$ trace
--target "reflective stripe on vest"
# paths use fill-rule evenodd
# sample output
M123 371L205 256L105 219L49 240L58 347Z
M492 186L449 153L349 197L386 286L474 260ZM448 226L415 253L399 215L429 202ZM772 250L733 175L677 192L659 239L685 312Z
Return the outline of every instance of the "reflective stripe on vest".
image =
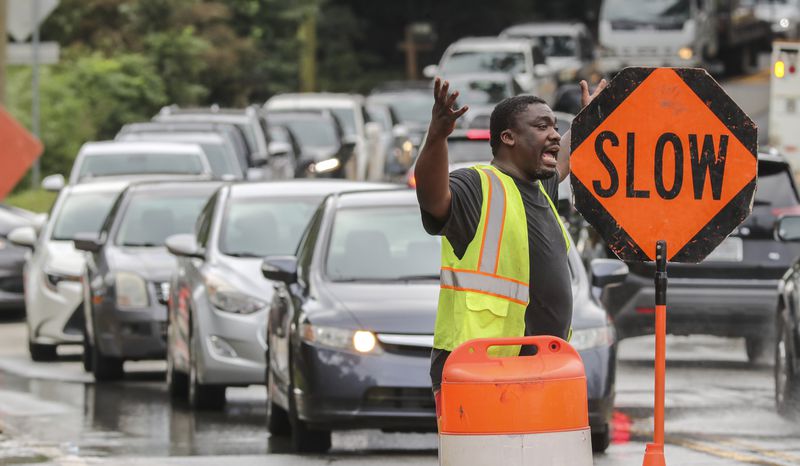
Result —
M523 305L528 305L530 289L528 283L497 275L501 245L506 214L506 193L504 185L495 172L488 168L482 168L490 182L488 186L488 198L487 217L485 221L477 271L458 269L447 267L441 267L441 287L461 291L470 291L502 298Z
M505 189L501 181L493 171L489 169L482 169L483 172L487 174L490 182L488 188L488 204L487 219L484 225L483 241L481 245L481 250L479 258L478 269L482 272L496 275L499 262L499 253L506 213L506 196Z
M471 291L503 298L523 305L527 305L529 294L529 285L525 283L511 279L474 271L464 270L458 270L446 267L441 268L441 287L462 291Z

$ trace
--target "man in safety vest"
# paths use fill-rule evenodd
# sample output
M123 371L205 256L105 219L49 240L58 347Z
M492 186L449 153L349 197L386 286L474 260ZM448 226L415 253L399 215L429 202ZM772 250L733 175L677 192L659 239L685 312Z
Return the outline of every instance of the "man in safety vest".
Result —
M543 99L528 95L511 97L497 104L490 117L490 148L493 158L491 164L449 172L447 137L453 132L457 119L468 111L468 107L453 108L459 92L449 92L449 83L436 78L434 89L434 103L428 133L415 167L416 187L424 227L428 233L442 236L441 284L430 371L439 416L439 393L444 363L453 349L469 339L492 337L516 337L524 335L553 335L567 340L572 318L572 290L567 255L570 240L552 201L557 198L558 185L569 173L569 136L560 137L553 112ZM581 82L583 106L587 105L607 84L603 79L591 95L586 81ZM494 347L495 356L519 355L520 347Z

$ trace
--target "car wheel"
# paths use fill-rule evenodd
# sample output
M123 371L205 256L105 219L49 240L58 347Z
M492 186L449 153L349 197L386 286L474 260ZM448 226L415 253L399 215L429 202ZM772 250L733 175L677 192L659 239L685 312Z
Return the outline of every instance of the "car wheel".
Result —
M29 352L32 360L36 362L48 362L55 361L57 357L56 345L40 344L29 341Z
M746 337L745 341L748 360L751 364L765 363L768 362L768 356L766 340L764 337Z
M777 411L780 415L788 417L794 416L800 413L800 381L794 370L794 359L791 353L790 348L791 341L789 338L785 329L779 329L778 338L775 348L775 365L774 369L775 387L775 398Z
M167 362L166 379L168 391L171 400L186 399L188 390L188 376L175 368L174 362L174 358L171 354L171 351L167 350Z
M92 370L95 380L99 382L112 381L118 380L122 378L124 374L123 367L123 361L121 358L106 356L101 353L98 346L95 341L91 346L92 348L92 353L91 357L92 361Z
M288 390L289 418L291 429L291 442L293 450L299 453L323 453L328 451L331 447L331 431L324 429L313 429L304 421L300 419L295 405L293 393L294 389L293 383L290 382ZM293 371L291 360L290 357L290 371Z
M195 409L212 410L218 410L223 408L226 400L225 395L226 386L202 384L199 380L195 355L197 350L193 333L190 339L190 371L188 383L188 400L191 407Z
M602 432L593 432L591 435L592 451L596 453L600 453L605 452L610 444L610 430L607 424L605 428Z
M275 392L274 377L267 363L266 375L267 387L266 422L269 433L273 436L287 436L291 434L291 426L288 414L285 410L274 402L269 394Z
M85 372L92 372L93 362L92 357L93 349L88 332L84 328L83 340L82 344L83 348L82 360L82 364Z

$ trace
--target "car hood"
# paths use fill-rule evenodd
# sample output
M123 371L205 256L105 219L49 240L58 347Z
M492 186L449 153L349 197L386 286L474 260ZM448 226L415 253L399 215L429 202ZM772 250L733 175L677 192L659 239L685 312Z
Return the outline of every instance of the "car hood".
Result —
M176 261L175 257L168 253L165 247L114 247L108 250L107 255L110 270L115 271L125 270L137 273L148 281L155 281L160 282L169 280L172 273L176 267Z
M422 283L327 283L324 290L328 298L350 313L362 328L378 333L409 334L433 334L439 291L438 281Z
M216 260L212 266L216 272L225 278L230 284L241 292L247 295L252 296L266 303L270 302L274 293L274 283L264 278L261 270L262 258L246 258L222 256Z
M48 259L47 266L48 271L56 272L67 275L78 276L82 275L85 267L85 260L83 252L75 249L73 241L65 241L60 240L47 242L45 246Z

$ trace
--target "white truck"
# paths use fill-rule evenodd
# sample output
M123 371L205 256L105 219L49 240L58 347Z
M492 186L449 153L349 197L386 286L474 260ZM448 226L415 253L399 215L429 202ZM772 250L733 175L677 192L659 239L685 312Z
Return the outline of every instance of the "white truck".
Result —
M721 63L726 73L739 73L751 69L756 63L758 50L768 50L772 35L769 23L756 17L752 0L604 0L599 17L600 70L612 74L627 66L668 67L693 67L712 68Z
M800 174L800 118L800 42L792 42L776 41L773 46L769 112L768 117L768 141L770 146L785 156L795 174Z

